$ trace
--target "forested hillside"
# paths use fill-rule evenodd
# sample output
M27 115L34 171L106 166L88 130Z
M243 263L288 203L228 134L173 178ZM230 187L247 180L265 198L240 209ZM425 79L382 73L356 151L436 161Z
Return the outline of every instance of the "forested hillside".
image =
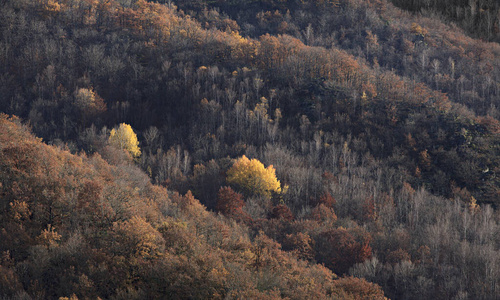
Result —
M9 299L56 299L60 297L117 299L192 298L265 299L346 299L495 299L500 292L500 175L500 44L474 39L447 21L462 17L457 13L446 18L428 13L421 14L419 1L393 1L413 13L401 10L385 0L185 1L104 0L4 0L0 6L0 112L6 113L0 119L0 239L7 242L0 245L0 296ZM496 19L464 27L472 36L490 23L493 28L483 38L496 41ZM488 16L499 7L485 5ZM427 4L426 11L440 10Z
M328 296L337 299L384 299L382 290L376 285L351 277L339 279L324 267L297 260L291 253L283 252L278 244L261 232L256 235L250 235L247 228L208 212L189 192L183 196L151 184L146 176L126 158L114 166L108 164L98 154L91 157L71 155L68 151L45 145L15 119L9 119L4 114L0 117L1 183L2 198L1 239L0 291L3 299L98 299L208 299L213 298L246 299L322 299Z
M436 1L412 0L392 0L393 3L399 7L415 12L418 12L451 21L461 27L474 36L487 40L500 42L500 2L492 0L479 0L457 1L450 0Z

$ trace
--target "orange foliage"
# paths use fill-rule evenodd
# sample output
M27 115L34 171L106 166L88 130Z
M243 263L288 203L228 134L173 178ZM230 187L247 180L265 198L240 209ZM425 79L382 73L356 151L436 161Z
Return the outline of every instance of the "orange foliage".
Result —
M252 266L257 270L264 268L271 269L277 269L280 265L285 259L284 254L280 249L281 245L265 235L262 231L257 236L254 241L254 245L252 249L254 259L253 260Z
M299 232L292 234L287 234L282 244L284 250L292 251L300 258L306 260L312 260L314 257L314 242L310 236L306 233Z
M56 247L61 239L61 235L56 232L53 227L49 224L46 230L45 228L38 237L37 239L38 243L43 245L47 247Z
M318 206L320 204L322 204L328 207L333 208L333 207L336 203L336 199L328 192L325 192L319 199L317 202Z
M61 10L62 8L61 4L56 0L37 0L36 3L39 13L43 16L47 18L56 16Z
M283 45L279 42L278 38L267 34L260 37L260 46L259 53L262 55L259 55L261 60L261 66L266 67L273 69L281 65L284 61L287 54L286 50Z
M392 251L388 254L386 259L388 263L395 265L396 264L401 262L402 261L409 261L412 259L411 258L407 251L404 250L400 248L398 250Z
M342 290L339 291L337 290L335 291L341 296L345 293L353 299L360 300L388 300L384 297L384 293L380 286L376 284L368 282L366 280L354 277L345 277L334 281L334 287Z
M165 248L165 242L159 232L155 229L142 217L135 216L128 220L123 222L115 223L114 226L115 242L114 246L117 253L122 253L126 255L151 259L162 255Z
M322 203L320 203L320 204L313 208L311 212L311 218L319 222L328 223L333 223L337 221L337 217L332 207L326 205Z
M422 28L419 24L415 23L412 23L411 28L411 32L417 35L424 37L427 35L428 31L424 28Z
M285 61L288 57L297 53L305 47L298 39L285 35L280 35L276 37L268 34L265 35L261 36L259 40L260 44L258 60L261 67L268 68L272 70L281 67Z

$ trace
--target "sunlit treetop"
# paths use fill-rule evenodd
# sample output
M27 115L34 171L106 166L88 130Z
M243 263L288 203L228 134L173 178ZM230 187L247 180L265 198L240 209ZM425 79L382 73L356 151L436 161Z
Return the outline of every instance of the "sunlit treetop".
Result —
M271 165L266 168L258 159L249 159L245 156L243 156L237 160L232 167L228 170L226 179L229 184L233 185L247 195L259 195L270 196L274 193L280 194L282 192L280 182L281 181L277 180L274 167Z
M134 157L139 157L141 154L140 148L138 147L139 143L136 135L130 125L123 123L121 123L117 129L115 128L111 130L109 139L109 143L115 146L123 149L127 151Z

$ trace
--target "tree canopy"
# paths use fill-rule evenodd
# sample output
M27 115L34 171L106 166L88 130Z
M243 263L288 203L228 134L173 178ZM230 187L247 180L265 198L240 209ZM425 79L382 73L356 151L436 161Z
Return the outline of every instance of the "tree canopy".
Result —
M281 193L282 189L281 188L280 182L276 177L274 166L270 165L266 168L258 159L249 159L244 155L238 159L228 171L226 180L230 184L235 186L247 195L259 195L270 196L274 193Z
M139 147L139 143L137 137L137 136L130 125L122 123L116 128L112 129L110 133L109 140L110 144L125 150L129 152L133 157L138 157L141 155L141 151Z

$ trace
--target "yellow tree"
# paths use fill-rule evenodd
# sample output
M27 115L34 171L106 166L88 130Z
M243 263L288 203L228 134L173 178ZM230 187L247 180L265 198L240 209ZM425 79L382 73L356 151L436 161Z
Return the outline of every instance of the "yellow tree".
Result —
M136 135L130 125L123 123L121 123L117 129L112 129L110 133L109 143L115 146L123 149L127 151L134 157L139 157L141 154L140 148L138 146L139 143Z
M228 183L237 187L243 191L246 195L261 195L270 196L274 193L281 193L281 189L280 182L277 180L274 167L271 165L266 168L264 166L258 159L249 159L245 156L243 156L237 160L232 167L228 170L226 179Z

